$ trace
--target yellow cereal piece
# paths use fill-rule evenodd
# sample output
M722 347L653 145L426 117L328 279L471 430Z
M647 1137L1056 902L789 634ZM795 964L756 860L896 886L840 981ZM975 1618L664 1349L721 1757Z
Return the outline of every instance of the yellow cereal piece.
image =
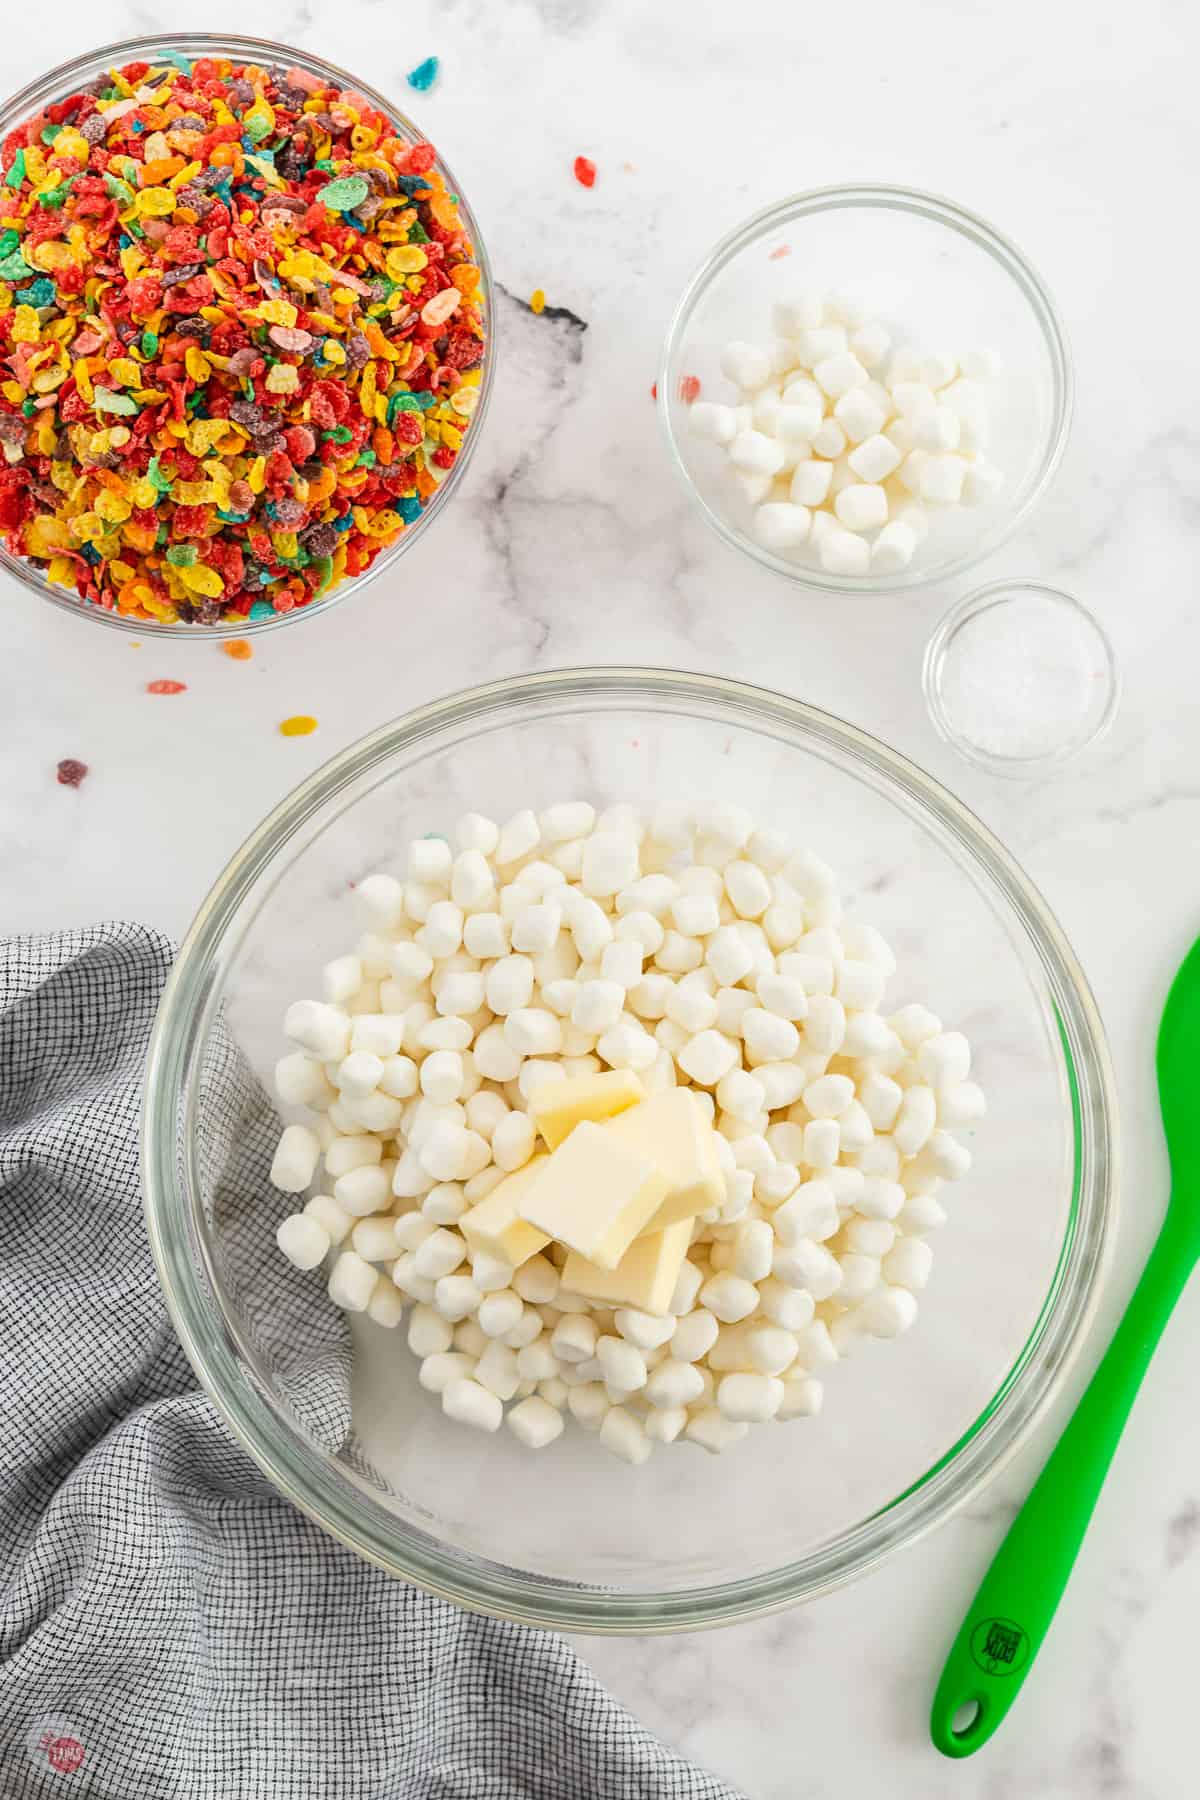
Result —
M340 366L346 362L346 354L342 345L334 340L325 343L324 350L325 358L331 364Z
M196 344L189 344L185 354L185 366L188 376L199 385L206 383L210 373L211 366L203 351Z
M65 556L54 556L50 562L45 575L49 583L66 587L74 587L75 564L72 558Z
M257 494L263 491L265 483L266 458L260 455L254 459L245 478L252 491Z
M36 515L26 528L25 542L30 555L46 558L55 551L73 548L69 531L65 523L52 514L41 513Z
M63 129L53 143L50 153L52 160L60 158L73 158L86 162L90 152L90 146L80 133L68 127Z
M84 542L90 542L104 534L104 522L95 512L85 511L74 516L69 522L70 529L74 536Z
M385 262L387 273L394 279L398 280L405 276L424 269L427 265L428 259L424 250L418 245L400 245L388 251Z
M188 162L183 168L171 177L167 185L173 190L177 190L191 181L196 174L200 173L203 165L198 161L193 160ZM186 138L192 141L196 141L196 134L179 132L171 135L181 140L174 148L185 149L182 140Z
M177 503L190 506L212 504L218 500L217 488L209 481L177 481L172 487L172 497Z
M360 404L363 415L369 419L373 417L374 401L377 389L376 385L375 364L369 361L364 367L360 381L359 394Z
M189 567L181 568L178 573L185 586L191 591L210 598L218 598L223 593L223 580L215 569L199 563Z
M57 429L54 421L47 413L43 413L40 418L36 433L36 441L39 452L44 455L49 455L53 449L57 438Z
M295 366L280 363L274 366L267 372L264 385L268 392L281 394L296 392L299 386L299 375Z
M258 316L268 323L288 327L294 326L298 315L296 306L291 302L281 298L264 300L257 309Z
M132 387L140 385L142 378L142 371L138 364L130 357L119 357L109 364L109 369L112 374L123 386Z
M60 461L54 461L51 465L50 475L52 484L61 491L69 491L75 480L76 472L72 464Z
M134 209L142 217L167 217L174 212L176 204L175 194L171 189L159 187L152 187L139 190L135 196Z
M124 496L106 488L99 493L95 502L95 511L103 519L111 523L121 523L130 516L132 509L130 501Z
M158 489L148 478L143 477L134 482L130 490L130 497L135 508L140 510L151 508L158 502Z
M49 240L35 246L28 251L28 256L36 268L43 271L54 271L72 267L74 260L71 250L67 244L57 240Z
M286 737L309 735L317 729L318 722L315 717L308 715L294 715L281 722L279 728L280 734Z
M17 381L9 380L0 384L0 391L13 405L20 406L26 397L24 388Z
M116 559L112 564L112 573L115 579L122 584L134 578L137 572L134 566L120 559Z
M188 451L193 455L202 458L221 441L228 429L228 421L221 419L195 419L189 425L186 442Z
M16 307L13 317L12 338L17 343L34 343L40 341L41 329L36 310L29 305L21 304Z
M335 287L332 291L332 297L336 304L345 306L354 304L357 297L353 290L343 287Z
M33 392L40 395L52 392L65 381L68 371L60 366L38 372L33 378L31 384Z
M463 434L461 430L445 422L441 427L441 435L443 443L456 450L460 449L463 441Z
M546 302L545 291L538 287L532 293L529 303L530 309L535 315L539 315L543 312Z
M121 250L119 259L123 273L127 279L132 280L141 269L145 261L145 252L137 245L131 245Z
M74 375L77 389L82 400L89 406L94 403L94 391L87 358L81 358L74 364Z

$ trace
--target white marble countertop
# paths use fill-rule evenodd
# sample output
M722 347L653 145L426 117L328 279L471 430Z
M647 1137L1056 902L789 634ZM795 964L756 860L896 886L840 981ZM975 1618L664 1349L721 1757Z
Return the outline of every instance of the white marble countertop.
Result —
M1094 8L933 0L917 13L872 1L812 18L783 0L748 0L734 8L643 7L630 0L411 0L401 9L352 0L208 0L203 23L292 41L358 69L407 102L450 159L482 219L500 283L520 297L540 285L587 326L540 320L502 301L503 364L496 405L455 513L361 598L259 642L252 662L236 665L203 640L157 648L75 622L4 581L5 647L0 662L0 926L16 930L128 915L178 935L231 851L278 797L365 730L441 693L509 672L594 661L639 661L726 672L791 691L877 733L946 781L1009 843L1057 911L1093 981L1111 1036L1120 1087L1126 1176L1120 1239L1089 1363L1123 1302L1163 1207L1166 1175L1153 1087L1153 1035L1167 979L1200 926L1200 730L1195 560L1200 453L1194 410L1194 239L1169 198L1197 149L1193 73L1200 31L1177 0ZM1030 527L971 579L1025 572L1061 582L1095 608L1112 635L1125 677L1124 707L1106 744L1055 782L1016 787L973 772L934 737L918 679L923 640L961 585L870 606L849 636L846 606L748 569L691 514L664 461L649 391L670 306L700 255L742 216L788 190L857 177L947 191L1017 239L1057 296L1074 346L1079 397L1073 436L1057 484ZM1167 1335L1040 1665L1003 1733L971 1763L951 1767L929 1747L925 1720L933 1684L963 1608L1050 1439L1048 1431L970 1511L866 1581L809 1609L722 1633L669 1640L581 1642L583 1655L650 1726L760 1800L885 1792L894 1800L1182 1800L1196 1791L1188 1757L1195 1611L1200 1602L1200 1428L1189 1374L1200 1338L1200 1296L1192 1289ZM169 23L173 10L121 0L57 0L32 39L6 46L6 86L83 46ZM429 53L442 58L441 81L426 98L407 93L403 74ZM91 765L79 793L55 785L55 763L70 755ZM277 721L300 710L319 716L316 735L284 741ZM143 685L158 676L187 681L185 696L151 701ZM590 194L570 178L579 151L600 166Z

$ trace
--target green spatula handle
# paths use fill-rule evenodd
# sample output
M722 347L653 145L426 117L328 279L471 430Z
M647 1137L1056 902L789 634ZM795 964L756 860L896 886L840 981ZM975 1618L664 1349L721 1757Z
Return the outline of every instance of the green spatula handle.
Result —
M991 1737L1011 1707L1050 1627L1133 1402L1158 1341L1194 1264L1193 1242L1168 1223L1156 1243L1127 1310L1096 1373L988 1570L947 1659L932 1707L931 1730L934 1743L947 1757L969 1756Z

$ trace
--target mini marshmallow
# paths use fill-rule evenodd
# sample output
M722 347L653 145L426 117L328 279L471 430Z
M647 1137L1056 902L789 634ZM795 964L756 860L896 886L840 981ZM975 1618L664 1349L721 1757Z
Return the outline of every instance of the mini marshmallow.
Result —
M884 575L898 573L908 567L918 546L917 538L909 525L894 519L884 526L871 547L870 560L871 572Z
M819 326L802 330L796 337L796 347L801 366L812 368L821 360L844 353L848 346L848 335L843 326L831 320L826 320Z
M828 572L841 575L856 576L869 572L870 560L870 548L866 541L851 531L834 526L823 537L820 548L821 567Z
M688 1441L695 1443L713 1454L719 1454L744 1438L749 1432L748 1424L727 1419L716 1406L708 1406L690 1414L684 1434Z
M328 1295L334 1305L346 1311L365 1312L380 1279L378 1271L352 1250L341 1252L335 1260L328 1280Z
M848 350L843 350L825 356L813 366L813 374L816 381L825 394L836 400L854 388L865 384L869 378L866 370L856 356Z
M756 540L766 548L782 552L796 548L808 538L811 524L811 514L805 505L786 502L769 502L759 506L754 515L752 528Z
M962 426L958 414L947 406L934 404L920 407L910 417L914 447L936 454L958 450Z
M771 376L771 359L767 352L755 345L743 341L735 340L726 344L720 355L721 372L745 392L754 392L766 385Z
M902 453L889 437L877 433L867 435L855 444L855 448L848 453L847 461L850 469L860 482L872 485L881 483L898 468L902 460Z
M850 347L865 368L874 369L884 362L890 347L890 337L886 330L876 323L865 323L851 333Z
M434 1285L434 1306L443 1317L454 1323L464 1320L478 1312L482 1297L478 1286L469 1274L451 1272L437 1278Z
M771 436L762 431L751 428L739 432L729 449L729 458L734 467L746 474L758 476L773 476L781 470L786 459L784 448Z
M880 434L891 410L889 405L882 405L863 387L850 387L836 402L833 408L833 415L851 444L857 445Z
M774 329L786 338L794 338L821 325L824 318L824 302L819 295L808 293L795 293L776 301L772 309L772 322Z
M514 915L511 925L511 943L514 951L540 955L550 950L558 937L561 924L561 908L550 899L523 908Z
M340 1008L314 1001L302 1000L294 1003L286 1010L283 1027L285 1036L322 1063L338 1062L347 1054L351 1028L350 1019Z
M276 1231L276 1241L283 1254L296 1268L305 1271L315 1268L324 1258L331 1246L331 1237L319 1222L306 1211L290 1215L281 1222Z
M460 1376L450 1381L441 1392L442 1407L447 1417L480 1430L491 1432L498 1430L504 1418L504 1408L499 1398L473 1379Z
M919 472L919 494L924 502L936 505L954 505L960 501L967 465L961 457L953 454L926 455ZM906 468L919 452L914 452L906 461Z
M507 1423L520 1442L528 1449L536 1450L546 1447L560 1436L564 1428L563 1414L545 1398L535 1394L522 1400L507 1413Z
M314 1132L303 1126L290 1124L281 1134L274 1156L269 1177L272 1185L287 1193L301 1193L312 1180L320 1154L320 1143Z
M737 1045L715 1029L707 1029L690 1038L677 1057L678 1064L689 1077L701 1087L713 1087L740 1061Z
M993 500L1005 485L1005 478L1002 472L992 464L977 456L975 462L964 469L961 496L963 502L969 505L983 505Z
M726 405L701 401L697 401L689 407L688 418L689 427L695 435L724 446L731 443L737 431L737 422L734 409Z
M644 1463L652 1453L653 1444L639 1419L631 1412L621 1406L613 1405L607 1411L599 1428L600 1441L605 1448L621 1459L635 1466Z
M783 1398L783 1384L779 1379L756 1373L732 1373L724 1376L717 1388L717 1406L723 1416L733 1422L761 1423L775 1417Z
M492 1157L497 1166L506 1171L512 1172L524 1166L533 1153L536 1133L533 1121L527 1113L511 1111L495 1127L490 1140Z
M858 532L874 530L884 525L888 517L888 502L886 494L881 486L852 481L837 493L834 503L835 515L848 530Z

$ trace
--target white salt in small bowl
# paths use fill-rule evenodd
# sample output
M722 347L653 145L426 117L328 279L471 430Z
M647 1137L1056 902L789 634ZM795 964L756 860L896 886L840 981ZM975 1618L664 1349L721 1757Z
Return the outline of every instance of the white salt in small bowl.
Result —
M938 732L966 758L992 772L1013 777L1037 776L1067 761L1100 738L1112 723L1119 699L1119 677L1111 644L1095 617L1070 594L1030 581L1002 581L972 592L945 614L926 647L922 681L930 716Z

